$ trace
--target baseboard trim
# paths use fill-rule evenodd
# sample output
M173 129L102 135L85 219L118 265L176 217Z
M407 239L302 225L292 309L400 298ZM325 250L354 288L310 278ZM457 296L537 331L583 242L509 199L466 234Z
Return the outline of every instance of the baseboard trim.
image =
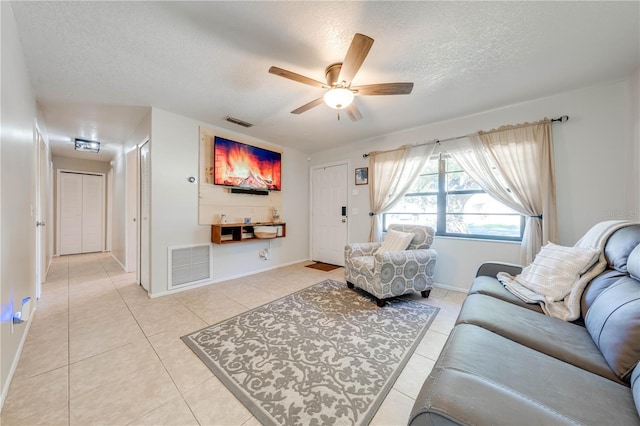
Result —
M177 293L184 291L198 288L226 281L244 277L254 275L260 273L265 272L299 263L305 262L311 260L307 258L306 259L298 260L281 264L276 265L245 273L238 274L215 279L195 285L177 289L169 290L158 293L153 294L149 294L149 298L155 298Z
M14 375L22 353L26 339L30 330L30 327L37 309L37 303L33 303L34 308L31 311L29 319L26 322L25 329L14 358L4 387L0 396L0 413L1 413Z
M53 256L51 256L47 265L45 273L45 282L47 277L50 270L51 266L53 262L52 263Z
M120 262L118 258L116 258L113 254L113 252L111 252L111 256L120 266L123 270L123 271L127 273L128 272L125 266Z
M444 284L436 283L434 283L434 287L452 291L455 291L463 293L468 293L468 289L464 289L462 288Z

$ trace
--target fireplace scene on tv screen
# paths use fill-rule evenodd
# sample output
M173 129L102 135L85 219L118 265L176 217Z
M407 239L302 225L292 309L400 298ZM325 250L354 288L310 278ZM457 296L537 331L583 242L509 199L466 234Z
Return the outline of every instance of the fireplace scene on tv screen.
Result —
M214 137L214 184L234 187L281 191L281 157L280 153L222 138Z

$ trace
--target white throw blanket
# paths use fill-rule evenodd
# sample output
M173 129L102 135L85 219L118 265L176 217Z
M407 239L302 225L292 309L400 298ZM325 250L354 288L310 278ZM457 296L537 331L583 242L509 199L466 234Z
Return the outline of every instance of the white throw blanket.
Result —
M527 303L540 303L543 312L547 315L567 321L573 321L580 317L581 296L588 283L605 269L607 265L604 252L604 248L607 240L618 229L639 223L637 222L615 220L601 222L595 225L573 246L598 250L600 254L597 262L581 276L573 285L570 292L563 300L555 301L543 294L537 293L517 282L514 277L501 271L497 277L506 289Z

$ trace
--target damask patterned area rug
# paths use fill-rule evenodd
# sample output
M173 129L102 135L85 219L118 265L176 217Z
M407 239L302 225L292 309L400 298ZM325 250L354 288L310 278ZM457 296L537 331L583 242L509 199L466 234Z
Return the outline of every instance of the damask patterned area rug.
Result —
M370 298L361 292L348 289L345 284L330 279L181 338L263 425L318 425L322 424L365 425L371 420L411 355L437 314L439 308L403 298L392 299L384 308L378 308Z

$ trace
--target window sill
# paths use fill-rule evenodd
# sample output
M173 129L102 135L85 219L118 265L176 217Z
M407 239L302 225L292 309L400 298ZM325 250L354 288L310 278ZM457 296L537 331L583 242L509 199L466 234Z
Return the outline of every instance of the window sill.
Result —
M484 242L498 243L515 244L520 245L522 240L509 240L499 239L483 238L467 237L461 236L439 235L435 235L435 238L439 239L458 240Z

